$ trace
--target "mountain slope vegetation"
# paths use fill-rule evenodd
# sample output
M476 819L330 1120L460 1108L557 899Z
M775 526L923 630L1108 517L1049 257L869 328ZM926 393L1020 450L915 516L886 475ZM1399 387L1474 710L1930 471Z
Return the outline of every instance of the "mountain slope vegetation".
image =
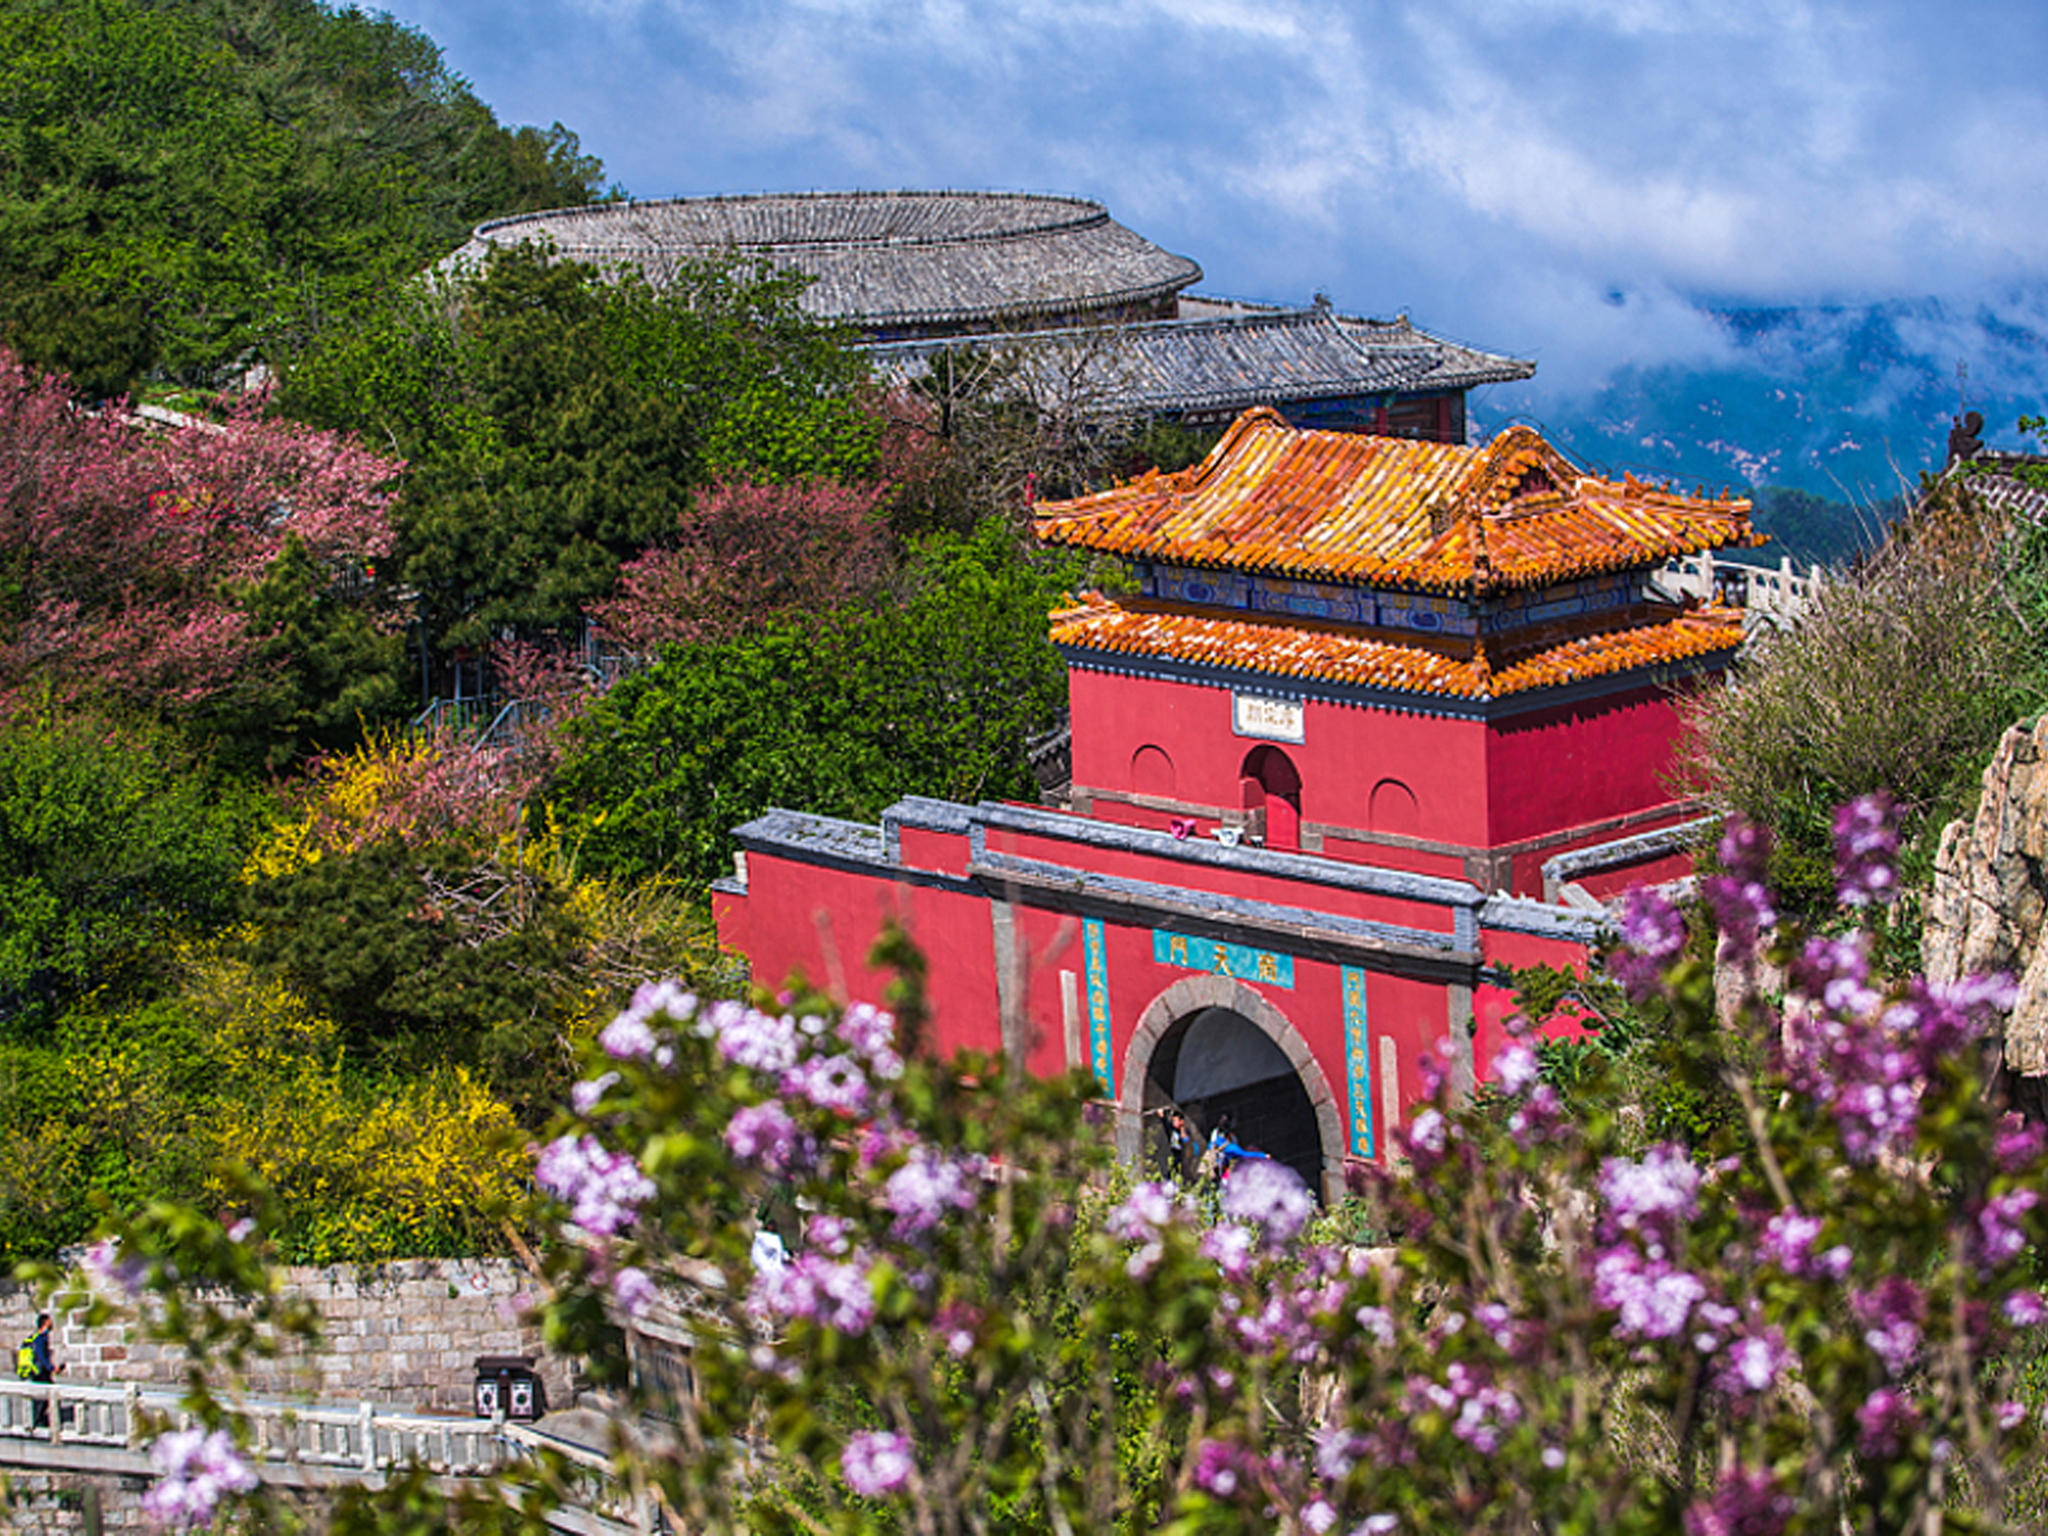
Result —
M116 394L142 378L213 383L224 370L288 347L311 328L446 253L476 221L504 212L587 203L602 194L603 168L566 128L505 127L448 67L431 39L387 16L306 0L0 0L0 339L34 365L68 371L89 394Z

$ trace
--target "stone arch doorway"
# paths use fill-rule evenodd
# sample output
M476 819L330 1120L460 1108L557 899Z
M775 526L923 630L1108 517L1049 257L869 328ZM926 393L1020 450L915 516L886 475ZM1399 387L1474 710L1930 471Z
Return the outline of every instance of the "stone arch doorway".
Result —
M1342 1119L1328 1080L1305 1041L1284 1013L1251 987L1225 976L1192 976L1176 982L1153 1000L1141 1016L1123 1062L1124 1109L1121 1149L1132 1160L1145 1154L1151 1115L1178 1102L1204 1135L1226 1111L1232 1115L1240 1139L1292 1166L1326 1202L1342 1195L1344 1155Z

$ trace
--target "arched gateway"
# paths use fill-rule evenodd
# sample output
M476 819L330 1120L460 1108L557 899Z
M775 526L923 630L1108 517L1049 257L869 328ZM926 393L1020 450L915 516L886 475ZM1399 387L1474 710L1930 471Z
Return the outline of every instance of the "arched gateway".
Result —
M1146 1117L1173 1104L1187 1111L1204 1133L1227 1111L1242 1139L1293 1167L1328 1202L1343 1192L1344 1132L1338 1104L1320 1064L1288 1017L1252 987L1228 977L1204 975L1181 978L1154 998L1140 1018L1123 1061L1119 1149L1131 1160L1144 1156Z

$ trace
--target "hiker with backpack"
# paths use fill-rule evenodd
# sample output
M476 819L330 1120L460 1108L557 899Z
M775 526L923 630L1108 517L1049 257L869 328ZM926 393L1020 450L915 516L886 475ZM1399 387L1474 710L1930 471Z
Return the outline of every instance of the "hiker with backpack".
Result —
M44 1312L37 1315L35 1332L18 1347L16 1363L17 1375L24 1380L48 1385L53 1382L56 1368L53 1355L52 1336L53 1320L51 1314ZM33 1406L33 1427L40 1430L48 1427L48 1404L45 1398L37 1398Z

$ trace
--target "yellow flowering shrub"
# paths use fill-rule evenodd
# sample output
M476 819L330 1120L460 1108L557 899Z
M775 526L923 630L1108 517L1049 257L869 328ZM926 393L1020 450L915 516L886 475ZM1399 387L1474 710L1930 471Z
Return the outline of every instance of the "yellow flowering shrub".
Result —
M451 807L429 791L449 770L448 748L439 738L385 733L368 739L351 752L322 759L312 768L308 786L291 815L275 823L252 851L241 874L246 885L292 873L332 853L352 850L390 835L407 838L446 828Z
M307 1062L288 1080L222 1105L203 1137L214 1156L206 1190L224 1198L231 1186L219 1170L222 1163L238 1160L273 1187L288 1217L278 1238L289 1259L311 1263L489 1251L503 1245L499 1226L520 1195L529 1170L520 1133L509 1110L461 1067L405 1082L351 1082L337 1059L333 1064Z

